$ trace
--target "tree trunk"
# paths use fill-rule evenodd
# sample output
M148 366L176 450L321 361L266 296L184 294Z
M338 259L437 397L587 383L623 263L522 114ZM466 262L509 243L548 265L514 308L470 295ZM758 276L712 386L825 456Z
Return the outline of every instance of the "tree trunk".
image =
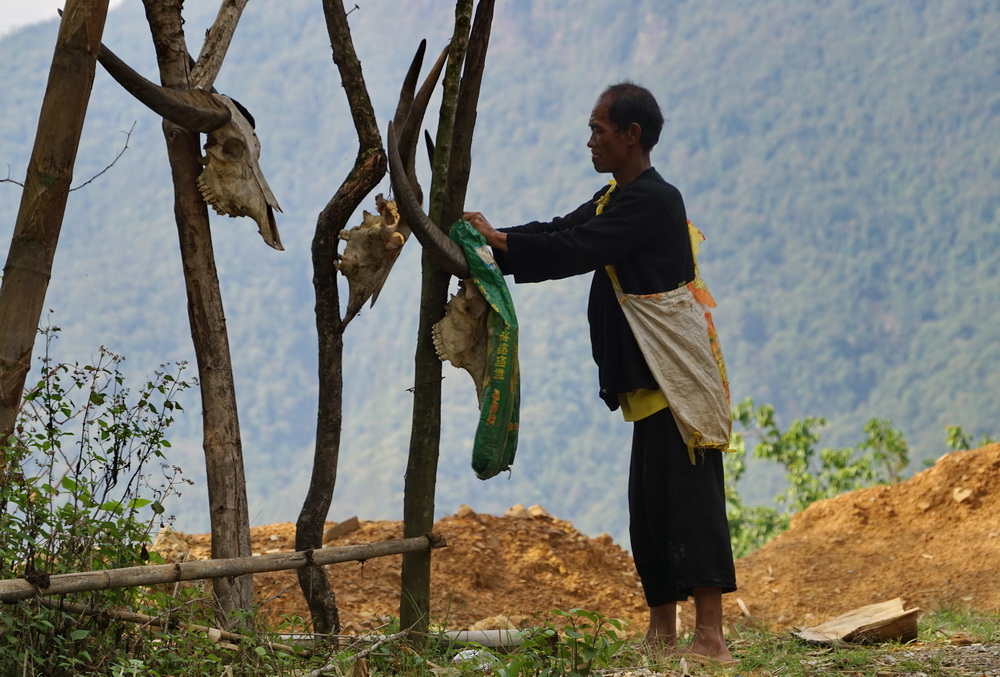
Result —
M246 487L233 372L221 293L215 264L207 206L201 196L196 181L201 169L199 135L164 120L164 131L174 187L175 209L188 303L188 312L198 368L203 410L203 441L210 512L213 559L225 559L251 556ZM183 34L180 4L143 0L155 47L163 86L183 89L187 87L190 61ZM237 611L251 609L253 601L252 576L242 576L214 579L213 588L222 612L228 616Z
M409 454L404 486L404 538L431 532L433 526L437 470L440 444L441 409L441 363L434 348L431 333L433 325L443 317L450 276L433 263L425 252L422 257L422 284L417 346L415 353L414 397ZM431 220L443 226L444 200L462 66L467 48L472 14L472 0L459 0L456 4L455 25L444 82L444 89L435 148L434 176L429 199ZM420 642L428 630L430 602L430 553L408 553L403 556L400 608L400 626L410 630L412 641Z
M337 270L333 264L338 258L339 235L355 210L385 175L387 163L374 113L351 37L346 13L341 0L324 0L323 5L335 63L339 70L359 139L359 149L355 164L347 178L319 216L312 246L313 278L318 345L319 392L314 460L309 488L296 525L296 549L302 550L321 547L324 528L336 482L342 425L343 383L343 335L348 321L341 318ZM320 634L338 634L340 626L335 594L323 567L315 566L298 570L299 583L310 610L314 631Z
M95 75L96 62L108 9L108 0L68 0L63 13L39 118L34 147L27 171L20 206L0 288L0 482L6 482L7 460L4 449L8 437L13 431L27 373L30 369L32 351L44 303L73 174L74 165Z

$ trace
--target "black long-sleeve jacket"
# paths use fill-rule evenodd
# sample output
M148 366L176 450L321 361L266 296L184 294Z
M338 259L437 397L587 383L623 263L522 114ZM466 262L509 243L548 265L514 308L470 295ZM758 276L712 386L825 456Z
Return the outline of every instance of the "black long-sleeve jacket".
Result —
M494 251L498 265L504 273L513 275L516 282L537 282L593 272L588 309L593 356L599 370L600 395L613 411L619 407L618 394L640 388L653 389L657 387L625 318L604 267L614 264L623 292L635 294L649 294L672 290L694 280L694 261L688 233L686 213L681 193L651 168L623 188L615 189L601 214L596 214L597 202L610 188L606 186L589 201L568 214L548 222L533 222L502 230L507 233L507 252Z

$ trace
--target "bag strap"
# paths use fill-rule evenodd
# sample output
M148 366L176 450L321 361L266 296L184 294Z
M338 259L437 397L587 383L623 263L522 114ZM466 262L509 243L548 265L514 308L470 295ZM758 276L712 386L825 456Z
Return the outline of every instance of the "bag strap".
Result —
M621 297L623 293L620 285L615 267L611 264L605 265L605 270L612 284L617 296Z

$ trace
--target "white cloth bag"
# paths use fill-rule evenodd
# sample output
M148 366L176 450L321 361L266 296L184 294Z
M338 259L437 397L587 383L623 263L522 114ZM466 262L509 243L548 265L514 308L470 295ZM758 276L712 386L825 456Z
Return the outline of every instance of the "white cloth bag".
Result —
M672 291L647 295L635 295L622 292L613 267L609 266L608 274L612 281L617 297L642 353L660 389L663 393L683 438L689 448L713 448L729 450L732 414L719 366L712 352L705 310L695 298L691 289L686 285Z

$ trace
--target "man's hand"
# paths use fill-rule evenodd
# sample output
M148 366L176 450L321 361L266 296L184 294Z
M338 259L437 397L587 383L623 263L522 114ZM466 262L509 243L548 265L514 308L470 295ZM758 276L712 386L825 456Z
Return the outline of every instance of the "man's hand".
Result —
M463 217L468 222L480 233L484 236L487 244L496 249L507 252L506 233L494 229L482 213L473 211L474 212L464 212Z

